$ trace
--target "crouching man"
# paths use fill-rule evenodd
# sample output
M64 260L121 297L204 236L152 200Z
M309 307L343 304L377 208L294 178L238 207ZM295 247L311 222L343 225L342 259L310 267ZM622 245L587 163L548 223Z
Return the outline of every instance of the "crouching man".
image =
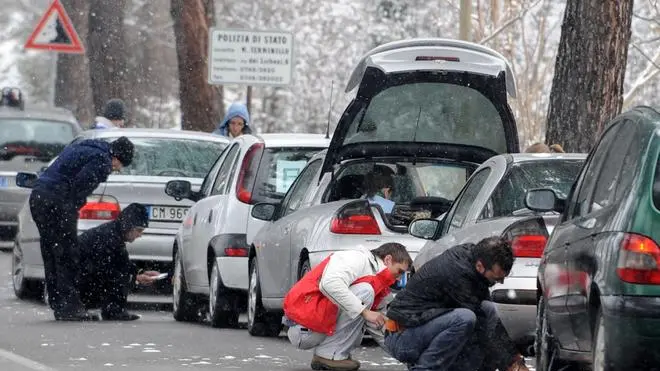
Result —
M409 280L405 288L394 298L387 311L388 320L385 329L385 344L391 355L408 366L410 370L460 370L467 371L488 370L527 371L524 361L499 319L495 305L491 300L489 288L498 282L502 282L511 270L514 259L510 243L499 237L489 237L476 244L466 244L453 247L424 264Z
M387 243L371 251L339 251L332 254L304 276L288 293L284 301L285 322L289 325L288 338L293 345L300 349L315 349L310 368L317 370L358 370L360 363L351 359L351 351L361 344L367 322L380 329L385 323L385 316L376 310L381 300L390 293L389 287L412 265L412 259L403 245L396 243Z
M135 281L146 285L151 284L160 273L155 271L139 272L135 264L129 260L129 255L126 248L126 242L133 242L142 235L143 231L148 225L148 211L142 204L134 203L127 206L114 221L108 222L88 230L79 236L80 255L81 269L78 284L81 300L87 309L100 308L103 320L112 320L129 321L139 319L139 315L126 311L127 297Z

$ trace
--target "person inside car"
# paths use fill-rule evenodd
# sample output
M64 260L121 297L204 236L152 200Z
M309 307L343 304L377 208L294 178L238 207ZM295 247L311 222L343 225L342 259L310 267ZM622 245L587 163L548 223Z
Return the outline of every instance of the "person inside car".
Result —
M476 244L464 244L455 246L424 264L408 281L404 289L398 293L388 308L385 335L385 344L391 355L398 360L409 365L411 370L478 370L527 371L524 360L498 317L495 305L491 300L489 288L498 282L502 282L511 270L514 260L513 252L509 241L500 237L488 237Z
M103 320L133 321L141 317L138 315L126 311L127 297L135 281L141 284L150 285L161 272L154 271L141 271L129 258L126 243L134 241L141 236L144 230L148 225L149 216L146 207L138 203L132 203L123 210L116 219L88 230L79 236L81 272L77 285L81 296L81 300L87 309L101 308L101 312Z
M394 181L392 175L388 173L374 171L366 175L364 187L365 193L364 197L372 204L379 205L386 214L391 214L396 202L390 200L394 191Z
M287 334L291 343L299 349L314 349L311 367L315 370L358 370L360 363L351 359L351 351L360 345L367 322L373 328L381 329L385 322L385 317L378 310L380 302L390 293L390 288L408 269L413 262L404 245L396 243L386 243L371 251L361 250L348 250L335 252L316 266L291 288L284 300L285 323L289 326Z

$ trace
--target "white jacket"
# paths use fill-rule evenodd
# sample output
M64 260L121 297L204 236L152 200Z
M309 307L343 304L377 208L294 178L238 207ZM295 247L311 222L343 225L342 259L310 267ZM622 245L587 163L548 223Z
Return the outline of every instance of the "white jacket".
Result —
M382 260L374 256L370 251L360 250L341 250L333 253L329 261L324 270L319 283L319 291L339 307L340 310L345 312L353 319L360 315L367 305L363 304L361 300L350 291L349 287L359 278L370 275L374 275L386 268Z

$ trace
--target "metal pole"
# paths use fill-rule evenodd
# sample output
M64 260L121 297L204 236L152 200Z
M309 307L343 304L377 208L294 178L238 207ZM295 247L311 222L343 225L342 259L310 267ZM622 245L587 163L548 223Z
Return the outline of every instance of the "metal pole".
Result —
M58 56L58 52L52 52L51 63L52 63L51 70L51 85L49 101L54 108L56 105L56 100L57 78L57 72Z
M459 39L467 41L471 41L471 32L472 10L472 0L461 0L460 5L460 12L459 35Z

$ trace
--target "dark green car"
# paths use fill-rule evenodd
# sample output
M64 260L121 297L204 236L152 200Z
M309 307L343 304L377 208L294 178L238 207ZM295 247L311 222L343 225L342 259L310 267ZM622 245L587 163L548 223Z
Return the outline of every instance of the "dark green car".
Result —
M530 209L541 211L555 210L562 213L561 221L554 230L546 246L538 271L537 333L535 346L538 371L562 369L568 363L592 363L594 370L645 370L660 369L660 242L660 113L648 107L637 107L616 117L603 132L588 158L567 199L561 201L551 190L541 189L528 192L526 203Z

